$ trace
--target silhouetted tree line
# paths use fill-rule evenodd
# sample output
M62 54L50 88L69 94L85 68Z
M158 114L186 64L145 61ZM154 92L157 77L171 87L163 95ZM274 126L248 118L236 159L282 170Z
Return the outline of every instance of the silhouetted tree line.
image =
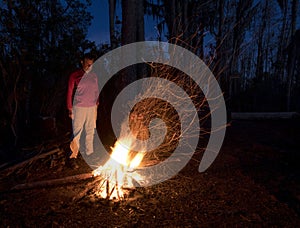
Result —
M148 15L152 16L156 23L157 35L156 39L178 44L192 51L208 64L219 81L225 96L228 109L235 111L299 111L300 107L299 58L299 25L297 29L297 17L299 10L299 0L288 1L284 0L263 0L259 1L247 0L146 0L139 10L143 10ZM126 8L123 7L123 15L129 14L138 18L138 14L130 14L131 10L138 5L135 0L123 0L122 7L126 2ZM130 34L139 34L138 26L136 26ZM116 0L110 0L110 5L116 4ZM136 19L137 23L143 23L140 19ZM122 23L130 28L131 24ZM127 10L129 1L132 5ZM115 30L111 26L111 32ZM127 33L121 35L127 37ZM109 15L114 16L114 12Z

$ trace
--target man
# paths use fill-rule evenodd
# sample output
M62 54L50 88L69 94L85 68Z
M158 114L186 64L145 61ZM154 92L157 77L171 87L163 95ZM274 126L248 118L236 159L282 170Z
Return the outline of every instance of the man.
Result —
M91 71L95 59L90 53L86 53L81 62L82 68L77 70L70 75L68 84L67 101L67 108L69 113L69 117L72 119L73 133L73 139L70 146L72 153L69 158L77 158L78 152L81 148L80 144L81 138L85 141L84 145L83 150L87 156L91 155L94 151L93 146L94 137L94 133L96 126L97 111L99 92L97 75Z

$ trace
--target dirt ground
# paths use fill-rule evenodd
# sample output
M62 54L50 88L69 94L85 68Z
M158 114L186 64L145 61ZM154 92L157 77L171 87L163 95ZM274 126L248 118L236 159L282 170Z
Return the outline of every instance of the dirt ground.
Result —
M60 153L35 160L15 168L7 167L0 172L0 227L7 227L221 227L247 227L251 226L276 227L300 227L300 171L298 163L300 159L300 130L300 120L254 121L232 121L228 128L223 146L216 160L208 170L203 173L197 172L201 155L197 153L184 169L172 179L151 187L139 188L131 191L131 196L125 200L117 202L109 201L95 197L89 192L84 190L91 186L91 179L57 185L43 186L20 190L11 190L14 186L26 182L33 182L64 177L89 172L89 168L82 160L78 160L79 168L74 170L65 160L64 150L65 145L57 145Z

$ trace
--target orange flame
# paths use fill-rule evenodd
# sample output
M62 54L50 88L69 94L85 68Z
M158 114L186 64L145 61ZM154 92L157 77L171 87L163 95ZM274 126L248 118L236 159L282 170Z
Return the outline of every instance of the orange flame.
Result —
M105 163L103 167L100 167L93 171L93 176L103 176L104 180L97 193L99 195L103 198L115 199L119 199L124 198L124 193L122 188L125 187L130 188L134 186L133 179L138 181L142 179L140 175L131 171L139 166L144 156L144 153L140 152L135 155L133 159L130 158L130 149L132 145L133 139L127 138L117 141L112 149L112 153L109 160Z

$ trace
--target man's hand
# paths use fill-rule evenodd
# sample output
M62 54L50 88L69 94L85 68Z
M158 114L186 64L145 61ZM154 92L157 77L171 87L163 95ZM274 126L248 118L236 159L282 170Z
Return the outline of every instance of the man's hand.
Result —
M72 110L68 110L68 115L73 121L74 116Z
M98 106L97 104L94 112L95 122L97 120L97 116Z

